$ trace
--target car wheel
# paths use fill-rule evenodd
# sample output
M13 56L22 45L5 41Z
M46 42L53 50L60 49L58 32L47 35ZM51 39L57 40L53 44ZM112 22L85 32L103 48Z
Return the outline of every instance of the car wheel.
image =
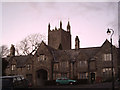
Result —
M71 85L73 85L73 82L68 83Z
M60 85L60 83L56 83L56 85Z

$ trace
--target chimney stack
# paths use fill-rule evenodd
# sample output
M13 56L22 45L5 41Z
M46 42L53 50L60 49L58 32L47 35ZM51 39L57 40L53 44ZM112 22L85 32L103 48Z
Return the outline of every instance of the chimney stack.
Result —
M15 56L15 48L13 44L11 44L10 52L10 56Z
M80 42L78 36L76 36L75 41L75 49L79 49L79 44Z

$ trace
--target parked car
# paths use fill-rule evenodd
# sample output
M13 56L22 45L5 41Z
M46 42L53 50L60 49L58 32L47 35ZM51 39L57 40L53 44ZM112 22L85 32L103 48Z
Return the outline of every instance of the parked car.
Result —
M58 85L62 84L60 85L68 84L73 85L71 84L76 84L76 80L69 79L65 77L60 77L62 78L57 78L56 81L57 86Z
M14 88L27 88L28 87L26 83L25 85L24 77L20 75L21 76L4 76L0 77L0 79L2 82L2 90L7 90L8 89L12 90Z
M25 85L29 88L32 87L32 84L30 80L25 79L23 80Z
M120 86L120 79L118 77L115 82L116 85Z

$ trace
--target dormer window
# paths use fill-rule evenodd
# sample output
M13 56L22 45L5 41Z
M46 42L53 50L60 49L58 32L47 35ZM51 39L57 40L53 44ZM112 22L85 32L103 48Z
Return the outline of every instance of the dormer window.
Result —
M42 54L38 57L38 61L45 61L46 60L46 56L43 54Z
M17 65L13 64L11 69L12 71L15 70L16 66Z

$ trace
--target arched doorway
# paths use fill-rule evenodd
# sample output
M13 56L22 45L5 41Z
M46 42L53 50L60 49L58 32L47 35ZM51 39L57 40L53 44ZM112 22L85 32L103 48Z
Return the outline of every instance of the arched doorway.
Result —
M39 69L41 70L36 71L37 79L36 77L37 82L37 86L41 86L45 85L46 80L47 82L48 75L47 71L43 69Z

